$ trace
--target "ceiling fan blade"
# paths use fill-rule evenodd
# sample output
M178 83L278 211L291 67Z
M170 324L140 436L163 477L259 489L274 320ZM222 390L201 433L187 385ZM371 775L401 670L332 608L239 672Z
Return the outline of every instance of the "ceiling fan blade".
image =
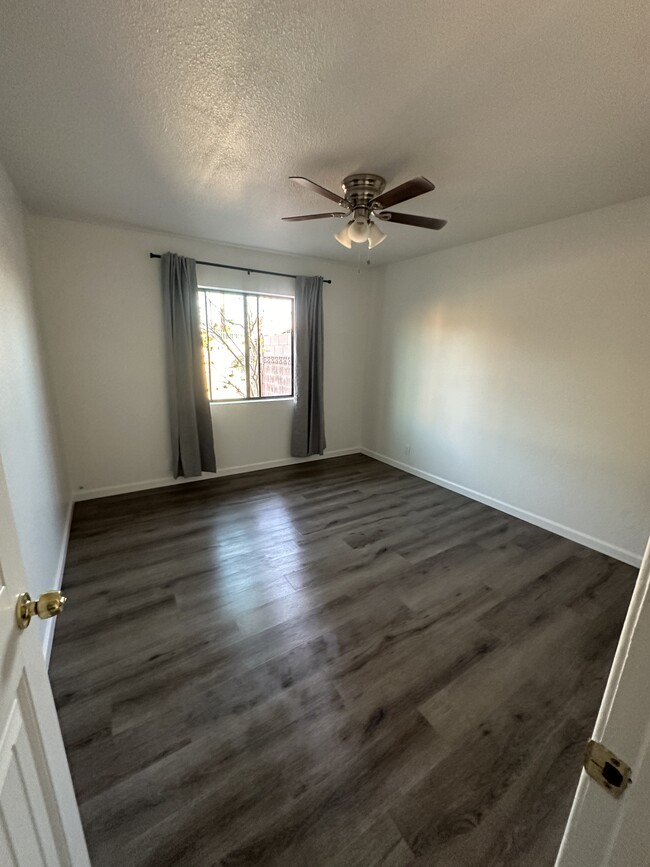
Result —
M435 230L441 229L447 224L446 220L392 212L384 211L378 215L380 219L400 224L410 225Z
M349 212L330 212L328 213L323 213L285 217L281 218L285 221L299 221L312 220L335 217L345 217L349 216Z
M292 176L289 178L304 187L325 197L344 207L345 199L340 195L328 190L312 181L306 178L297 176Z
M378 208L383 209L390 207L435 189L434 184L424 177L420 176L412 179L376 197L372 204Z

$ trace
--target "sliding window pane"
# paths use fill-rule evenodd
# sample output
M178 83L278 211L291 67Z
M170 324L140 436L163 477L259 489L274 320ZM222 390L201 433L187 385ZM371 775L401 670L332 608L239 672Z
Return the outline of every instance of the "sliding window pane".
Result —
M293 299L287 298L260 296L258 300L259 306L261 385L261 397L288 396L293 395L292 333Z
M210 400L242 399L247 397L245 314L244 307L244 296L232 293L210 292L200 293L202 320L203 342Z

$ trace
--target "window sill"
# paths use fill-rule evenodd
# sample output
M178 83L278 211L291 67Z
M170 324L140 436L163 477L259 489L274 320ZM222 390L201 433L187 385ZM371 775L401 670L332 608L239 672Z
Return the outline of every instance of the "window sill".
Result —
M256 405L279 402L294 401L294 396L289 396L287 397L279 397L257 398L229 400L210 401L210 407L219 406L242 405L254 404Z

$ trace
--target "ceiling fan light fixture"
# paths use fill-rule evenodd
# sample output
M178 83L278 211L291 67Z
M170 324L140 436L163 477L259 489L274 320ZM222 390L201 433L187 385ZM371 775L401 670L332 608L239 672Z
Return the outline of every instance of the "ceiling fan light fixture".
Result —
M374 221L369 222L368 241L368 246L370 250L382 243L386 239L387 235L381 231Z
M352 221L344 226L342 230L335 234L335 239L342 245L348 249L351 249L352 243L349 236L349 228L352 223Z

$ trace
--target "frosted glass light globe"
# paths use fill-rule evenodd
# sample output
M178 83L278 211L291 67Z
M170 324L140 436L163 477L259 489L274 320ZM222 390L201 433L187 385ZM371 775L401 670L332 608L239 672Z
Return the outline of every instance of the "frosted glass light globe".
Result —
M374 221L371 221L369 225L368 245L370 250L382 243L387 238L386 234L382 232Z
M348 249L351 249L351 243L348 232L350 224L346 224L342 230L334 236L337 241L341 244Z
M367 241L369 229L368 222L364 219L356 219L349 224L348 235L351 241L355 243L363 243Z

